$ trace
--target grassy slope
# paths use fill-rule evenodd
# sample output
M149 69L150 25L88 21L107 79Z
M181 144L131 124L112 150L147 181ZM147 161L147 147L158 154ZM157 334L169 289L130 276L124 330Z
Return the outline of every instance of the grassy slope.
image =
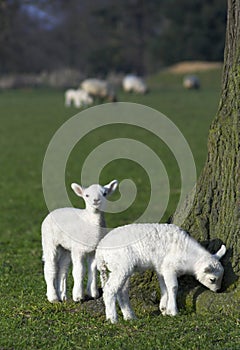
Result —
M219 314L197 315L191 310L181 310L180 316L173 318L167 318L157 315L157 305L149 307L135 305L139 320L127 323L123 322L115 326L106 324L102 313L92 317L78 305L70 302L59 305L50 305L45 299L45 284L43 278L41 261L40 222L47 212L43 198L41 184L41 170L43 158L49 141L59 126L77 111L73 108L66 110L63 106L63 92L41 90L0 92L0 148L1 152L0 163L0 191L1 195L0 210L0 302L1 308L0 327L1 331L0 342L0 349L147 349L213 349L237 349L239 338L239 319L237 315L226 316ZM181 87L181 76L173 76L162 74L151 78L152 93L143 97L120 95L120 100L138 102L148 105L161 111L173 120L181 130L191 145L199 171L205 161L207 133L210 122L217 109L219 78L219 71L202 74L203 88L199 91L184 91ZM113 215L108 217L108 221L114 226L130 221L133 212L138 211L141 201L139 200L132 209L121 216ZM69 163L67 181L76 180L79 173L78 153L77 149ZM121 169L114 167L116 174L112 177L123 178L127 170L133 178L139 175L139 169L130 170L128 163L121 163ZM83 154L91 145L91 137L86 144L86 149L81 148ZM110 167L103 176L107 178L114 170ZM179 182L173 182L173 186L178 186ZM171 206L167 209L171 214Z

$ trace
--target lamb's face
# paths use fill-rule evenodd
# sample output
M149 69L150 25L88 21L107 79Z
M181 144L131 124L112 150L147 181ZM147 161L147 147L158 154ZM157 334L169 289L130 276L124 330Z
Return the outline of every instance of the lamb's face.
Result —
M103 211L106 205L106 198L108 194L108 190L103 187L99 185L92 185L87 188L83 189L83 193L82 196L85 201L87 207L88 206L89 206L97 210L102 211Z
M200 282L205 286L214 292L215 292L221 288L221 284L224 271L224 270L221 264L216 258L212 258L212 259L202 266L196 276L199 281Z
M114 192L117 187L118 183L117 180L113 180L108 184L104 186L103 186L96 184L90 186L86 188L81 187L81 186L75 183L74 182L71 186L75 193L79 196L83 198L86 204L86 208L91 208L95 210L101 211L105 211L104 210L106 203L106 197Z

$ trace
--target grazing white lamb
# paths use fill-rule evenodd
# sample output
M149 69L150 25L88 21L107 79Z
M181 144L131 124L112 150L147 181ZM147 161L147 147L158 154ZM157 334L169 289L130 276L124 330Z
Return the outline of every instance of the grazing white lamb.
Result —
M86 209L66 208L57 209L49 213L42 223L42 240L44 267L44 275L47 286L47 299L51 302L63 301L67 299L66 287L68 270L71 260L73 265L73 272L74 285L72 295L74 301L79 301L84 299L84 294L83 281L85 270L85 261L87 256L88 266L88 273L87 294L94 298L98 297L97 283L96 279L97 275L95 256L95 252L97 245L100 240L106 233L104 214L103 210L106 203L106 197L114 192L117 186L118 182L115 180L104 186L96 184L84 188L74 182L71 186L76 194L85 200Z
M90 78L85 80L81 83L81 88L87 92L88 94L94 98L98 98L102 100L106 100L110 102L116 102L116 95L114 90L107 81L94 78Z
M176 298L178 287L177 277L184 274L190 274L195 276L197 280L210 289L215 292L220 288L224 270L219 260L226 253L226 247L223 245L217 253L212 255L184 231L175 225L171 224L131 224L114 229L105 236L100 242L97 248L96 253L97 267L100 273L103 290L103 295L106 312L106 319L113 323L117 322L116 303L117 299L125 320L135 318L134 313L131 308L129 301L128 290L128 282L129 278L134 271L143 270L151 268L155 270L157 274L161 291L160 310L163 315L176 315L178 311L177 309Z
M93 103L93 99L87 92L82 89L76 89L78 90L70 89L65 92L65 105L66 107L70 107L72 104L77 108L84 107L89 105Z
M147 86L143 79L137 76L133 75L129 75L125 76L122 82L124 92L133 92L137 93L144 94L148 91Z

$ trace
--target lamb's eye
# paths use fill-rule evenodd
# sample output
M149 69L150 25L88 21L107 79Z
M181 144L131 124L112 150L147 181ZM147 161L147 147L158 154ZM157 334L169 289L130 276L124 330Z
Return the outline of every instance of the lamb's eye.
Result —
M105 198L107 194L107 192L104 192L103 195Z
M216 278L210 278L210 282L213 283L217 282L216 281Z
M89 197L88 193L87 195L86 193L86 197Z

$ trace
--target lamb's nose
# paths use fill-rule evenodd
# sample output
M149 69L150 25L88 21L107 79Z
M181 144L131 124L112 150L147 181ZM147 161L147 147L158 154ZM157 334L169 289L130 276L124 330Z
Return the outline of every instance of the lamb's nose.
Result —
M94 199L94 204L98 204L100 201L100 199Z

